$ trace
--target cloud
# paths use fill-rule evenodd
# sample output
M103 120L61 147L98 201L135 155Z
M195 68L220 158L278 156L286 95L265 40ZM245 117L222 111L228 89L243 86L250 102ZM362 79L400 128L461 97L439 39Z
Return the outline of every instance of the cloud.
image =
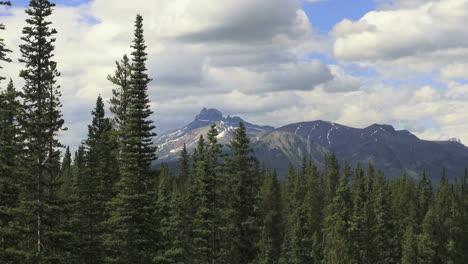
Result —
M159 131L163 131L186 122L203 106L214 106L234 112L245 112L249 109L259 114L271 111L276 106L285 108L296 100L295 90L310 91L335 79L331 67L318 60L304 60L309 53L327 49L325 37L315 34L299 0L224 0L220 1L202 0L157 0L153 1L137 0L130 2L106 0L94 0L82 5L70 7L57 6L51 19L58 31L55 56L62 75L59 80L62 87L63 113L69 130L62 136L64 143L76 146L86 135L86 125L96 98L100 93L106 100L111 96L112 84L105 78L114 71L115 61L131 51L130 47L133 36L133 22L136 14L141 13L145 19L144 24L149 56L148 65L150 76L154 79L149 89L155 113L154 118ZM17 62L22 27L24 27L26 16L22 8L15 7L8 10L11 15L3 17L8 29L5 36L8 46L16 50L12 56L15 61L5 70L6 75L14 77L17 86L21 87L23 81L16 76L23 65Z
M112 86L105 77L114 71L115 61L130 52L134 17L138 12L144 16L145 34L149 52L148 68L153 81L149 88L158 133L184 125L203 107L216 107L227 114L239 115L252 122L277 126L299 121L321 119L361 127L374 123L388 123L434 139L457 137L468 143L468 132L463 124L468 118L466 108L468 97L466 84L461 83L468 60L468 39L464 25L466 8L465 1L455 0L397 2L389 7L370 12L357 21L343 20L327 35L319 35L311 26L299 0L153 0L116 1L108 0L96 0L74 7L57 7L52 19L58 30L56 56L62 75L59 81L63 90L63 112L69 129L62 137L64 144L76 146L86 135L91 110L99 93L107 99L111 96ZM26 17L22 8L12 8L10 16L4 17L8 29L5 33L6 44L15 50L12 58L18 58L19 37ZM22 85L18 75L22 65L16 62L4 68L5 75L14 77L18 88ZM405 79L435 72L436 80L423 80L424 84L406 82ZM318 54L319 58L333 56L333 64L312 58ZM442 82L446 89L440 89L434 82ZM376 73L367 77L368 69Z
M460 49L467 49L468 43L468 30L465 26L466 17L468 17L468 0L445 0L443 1L414 1L410 8L399 8L369 12L356 22L345 20L336 25L333 32L336 37L334 48L334 55L341 60L366 63L382 63L386 62L417 65L424 71L430 68L434 69L452 58L454 53L459 54ZM428 61L428 56L437 59ZM420 67L425 63L427 67ZM418 66L412 69L417 70Z

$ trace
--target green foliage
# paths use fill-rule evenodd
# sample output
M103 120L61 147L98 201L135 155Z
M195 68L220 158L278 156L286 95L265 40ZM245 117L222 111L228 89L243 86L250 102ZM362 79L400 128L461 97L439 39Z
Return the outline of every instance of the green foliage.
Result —
M21 105L18 100L20 94L15 89L11 80L6 90L0 92L0 242L0 262L5 263L14 263L16 259L15 253L17 249L17 237L19 234L15 226L19 216L17 210L20 200L20 178L22 174L20 160L22 153L22 143L20 140L20 130L17 125L21 109Z
M26 11L28 17L23 32L22 43L20 49L22 56L20 62L24 63L24 69L19 73L24 82L22 97L24 111L19 120L22 131L22 139L25 143L24 168L25 172L21 184L22 190L19 209L21 213L20 224L22 233L20 249L23 263L54 263L63 261L63 243L67 236L63 229L62 216L64 212L63 201L59 198L60 158L60 150L62 146L58 139L58 135L63 129L64 120L62 119L60 98L61 94L56 78L60 75L57 69L57 64L53 59L54 46L56 30L51 27L52 23L46 19L52 14L55 5L47 0L31 0Z
M340 183L332 202L327 210L328 215L325 219L324 229L325 239L324 258L323 263L330 264L336 264L355 263L353 256L353 241L351 232L352 204L351 192L348 181L348 175L344 174L340 179Z
M150 263L154 257L154 245L157 240L155 225L155 201L154 178L151 169L151 163L156 157L155 153L156 149L152 144L152 139L155 135L153 123L149 118L152 113L150 109L147 88L150 81L146 72L146 47L143 32L143 18L138 14L135 24L135 37L133 42L132 63L132 70L128 95L128 106L124 125L119 133L122 138L119 154L119 167L121 176L117 186L117 196L108 204L112 215L106 222L107 228L113 231L106 235L104 243L107 249L106 263Z

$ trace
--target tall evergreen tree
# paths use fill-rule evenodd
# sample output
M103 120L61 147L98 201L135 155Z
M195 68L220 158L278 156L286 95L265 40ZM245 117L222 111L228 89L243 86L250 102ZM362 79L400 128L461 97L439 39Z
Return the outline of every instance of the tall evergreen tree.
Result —
M404 264L417 264L418 262L418 244L417 235L414 233L412 225L411 227L410 225L407 229L403 238L403 241L401 246L402 248L402 256L401 263Z
M235 229L232 239L233 253L238 259L233 262L243 264L249 263L255 259L257 254L255 246L256 237L259 232L259 228L255 219L255 214L254 207L258 190L256 190L258 176L254 170L255 160L252 155L252 150L250 146L250 141L247 134L245 125L241 122L235 131L233 140L228 144L233 154L229 157L228 164L229 175L234 178L233 185L233 208L234 212L233 221Z
M11 50L7 48L4 42L4 38L0 38L0 61L7 62L11 62L11 60L12 59L8 58L7 54L12 52ZM11 2L9 1L0 1L0 6L11 6ZM0 31L5 30L6 28L4 24L0 24ZM0 81L5 80L6 78L2 76L0 76ZM0 65L0 69L3 69L3 66Z
M351 192L349 186L347 174L345 174L340 178L340 183L335 196L332 202L327 210L328 214L325 220L324 229L325 237L324 258L323 263L328 264L341 264L356 263L353 257L352 248L353 241L350 230L351 226L352 207Z
M263 264L273 264L277 263L280 255L282 235L281 216L281 206L280 185L277 178L276 172L272 173L266 172L259 194L260 197L258 207L261 212L262 221L260 238L258 244L259 251L258 258L258 263Z
M339 184L339 176L340 170L338 161L334 153L330 157L326 156L325 158L324 165L324 172L325 178L324 176L325 190L326 200L325 201L327 205L332 202L334 196L337 188Z
M92 124L88 126L88 137L85 143L85 167L85 171L77 181L77 212L79 212L78 219L79 240L78 245L80 249L79 258L86 263L103 263L104 255L102 240L104 233L104 223L107 218L106 209L107 203L114 197L114 185L116 181L117 172L115 169L116 160L113 156L113 144L111 135L112 131L112 126L110 120L105 117L104 103L100 95L97 100L95 109L92 112Z
M22 144L19 137L20 131L17 125L21 109L21 105L19 101L19 93L15 89L11 79L6 90L0 92L0 242L0 262L5 263L14 263L16 258L13 253L17 251L18 233L14 223L18 220L17 208L19 203L21 168L24 165L20 163L22 152Z
M195 263L215 263L228 261L228 249L229 245L226 240L226 233L229 229L224 225L226 214L226 197L222 195L224 188L223 176L220 165L221 153L221 145L217 142L218 131L214 123L210 129L207 136L209 140L205 143L203 136L199 139L197 150L194 156L195 169L193 173L193 183L192 190L194 203L196 208L194 213L193 226L193 233L194 257Z
M418 192L418 220L417 218L418 223L422 223L432 201L433 197L433 193L431 184L426 175L426 171L424 170L422 174L422 176L418 184L417 190Z
M398 246L398 242L395 233L394 221L391 212L391 206L388 199L389 195L387 182L382 172L378 172L375 184L373 188L371 198L373 202L373 215L375 218L375 222L371 227L372 236L371 247L371 261L374 263L389 264L397 262L396 249Z
M25 64L25 68L19 74L24 80L23 96L24 106L24 112L20 120L26 149L25 162L25 177L22 185L21 210L24 214L22 221L24 235L22 241L23 255L26 259L22 263L45 263L61 261L62 255L61 249L64 234L61 228L60 219L63 212L61 202L58 196L60 169L60 150L62 146L58 139L58 133L63 130L64 121L60 112L61 104L59 99L61 95L60 88L56 83L56 78L60 75L57 69L57 64L53 59L54 46L56 30L51 27L51 22L47 20L53 11L54 4L47 0L31 0L26 12L29 17L26 21L27 26L23 28L23 44L19 46L22 54L20 61Z
M451 260L449 251L450 233L452 222L452 218L451 209L453 201L452 191L443 171L441 181L440 181L434 202L431 205L428 212L425 217L423 224L422 233L420 237L420 245L421 251L420 256L424 259L425 263L429 262L437 264L447 263Z
M155 135L153 123L149 118L152 113L149 103L147 91L150 80L147 74L146 63L147 58L146 47L143 32L143 18L137 14L135 25L135 37L133 42L132 63L133 61L132 72L128 94L128 108L124 126L121 133L122 139L119 159L121 178L117 185L118 195L109 203L112 211L110 219L106 222L110 231L105 241L108 251L106 261L110 263L151 263L153 258L155 241L157 238L155 234L154 203L154 178L151 169L151 162L157 158L155 154L156 148L152 144L152 139Z
M110 100L111 105L110 109L114 116L114 121L117 131L120 131L124 128L128 114L128 109L130 101L129 95L130 97L129 91L131 88L132 66L131 62L127 55L124 55L120 62L116 61L116 69L114 75L110 75L107 77L109 81L115 85L116 87L112 90L113 96Z
M181 183L184 183L189 179L190 175L190 159L189 155L187 151L186 144L184 143L181 153L179 161L179 171L180 171L179 175L179 179Z

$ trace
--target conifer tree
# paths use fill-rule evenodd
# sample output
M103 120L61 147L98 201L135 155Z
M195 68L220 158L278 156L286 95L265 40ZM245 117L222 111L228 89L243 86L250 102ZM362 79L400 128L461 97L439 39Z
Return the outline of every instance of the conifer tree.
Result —
M243 264L249 263L255 259L257 253L255 246L256 238L259 231L259 227L255 219L254 207L258 190L256 190L258 176L254 170L255 160L252 155L252 150L250 146L250 141L247 134L245 125L241 122L235 131L233 140L228 144L233 154L229 157L228 164L229 175L234 178L233 185L233 209L234 213L233 220L235 230L232 239L234 256L239 259L234 262Z
M324 227L325 238L324 257L323 263L328 264L341 264L356 263L353 257L352 248L353 241L350 230L351 226L352 207L351 192L349 187L347 174L345 174L340 178L340 183L335 196L332 202L327 210L328 214L325 220Z
M24 213L21 223L25 235L21 238L24 262L44 263L61 261L62 256L62 250L64 235L60 221L63 211L63 207L58 196L60 169L60 150L62 146L58 139L58 133L64 129L62 115L60 111L61 106L60 99L61 93L56 78L60 75L57 69L57 64L53 59L54 46L56 30L51 27L51 22L47 20L53 11L54 4L47 0L31 0L26 12L29 17L26 21L27 25L23 29L23 44L19 46L22 54L20 61L26 65L20 74L25 83L23 89L24 113L20 119L26 151L25 160L25 176L22 186L23 191L20 211Z
M184 183L189 179L190 175L190 159L189 155L187 151L186 144L184 143L181 153L179 161L179 172L180 170L179 177L180 183Z
M12 59L8 58L7 54L12 52L11 50L7 48L4 42L4 38L0 38L0 61L7 62L7 63L12 61L10 60ZM11 6L11 2L9 1L0 1L0 6ZM6 28L4 24L0 24L0 31L5 30ZM5 80L6 78L2 76L0 76L0 81ZM0 65L0 69L3 69L3 66Z
M173 177L169 171L168 166L162 166L159 178L159 182L157 206L158 214L158 233L160 238L157 247L158 253L155 257L154 262L157 263L180 264L189 263L191 259L190 259L188 250L190 241L185 219L186 219L181 196L179 191L175 188L178 186L171 186L171 178Z
M417 235L413 232L413 227L409 226L407 229L403 238L403 241L401 246L402 248L402 256L401 263L404 264L417 264L418 262L418 244Z
M152 113L149 103L147 91L150 80L147 74L146 63L147 58L146 47L143 32L143 18L137 14L135 25L135 37L133 42L132 63L132 71L128 93L128 105L125 123L121 133L122 139L119 160L121 177L117 185L117 196L110 202L111 216L106 223L110 231L105 240L105 244L108 251L106 261L110 263L150 263L153 259L156 236L154 213L155 213L154 198L154 178L151 169L151 163L156 157L155 153L156 149L152 144L152 139L155 135L153 123L149 118Z
M108 75L108 80L116 86L112 91L113 96L110 100L111 105L110 109L114 116L114 124L117 132L121 132L125 126L128 113L128 109L130 101L129 94L131 83L132 69L132 65L127 55L124 55L120 62L116 61L116 69L113 75ZM119 138L119 143L121 140L121 135L118 133L117 137Z
M107 218L106 210L107 204L114 196L114 185L116 180L117 172L115 169L116 160L113 156L113 143L111 138L112 128L110 120L105 117L104 103L100 95L97 100L95 109L92 112L92 124L88 126L88 137L85 143L85 159L86 167L81 169L85 171L78 180L77 191L77 210L79 213L78 221L79 233L79 243L80 253L79 258L86 263L103 263L104 257L102 238L104 234L104 223Z
M452 234L451 241L449 247L451 258L452 263L463 263L468 262L468 187L468 170L465 168L465 173L457 183L456 186L456 194L454 194L453 203L451 211L453 221L451 227L450 233Z
M339 183L339 176L340 170L338 161L334 153L329 157L325 157L324 165L325 165L324 171L325 179L324 177L325 189L325 197L326 195L325 201L327 205L332 201Z
M261 212L262 221L261 230L258 246L259 250L258 259L258 263L263 264L273 264L277 263L280 255L282 235L281 218L281 208L280 185L277 178L276 172L273 173L265 172L266 176L264 178L259 194L260 198L258 207Z
M223 196L225 184L223 175L221 171L221 145L217 142L218 131L214 123L207 134L208 140L206 143L201 135L196 152L194 155L194 163L195 169L193 173L193 182L192 191L196 209L194 213L193 234L195 263L211 263L224 262L228 261L228 245L226 233L228 229L226 223L227 211L226 196Z
M376 263L389 264L397 262L396 255L398 244L397 238L395 235L395 230L393 218L391 212L391 206L388 199L389 195L387 182L382 172L378 172L375 184L373 188L371 198L373 202L373 215L375 218L375 222L371 227L372 236L371 247L371 262Z
M418 217L417 222L422 223L431 203L433 198L433 193L431 184L426 175L426 171L424 170L421 178L418 184Z
M450 259L449 249L450 235L452 220L451 208L453 200L452 191L448 183L444 172L443 171L441 181L440 181L435 199L431 205L428 212L425 217L423 224L422 233L420 237L420 249L421 251L420 256L424 259L425 263L432 260L432 263L449 263Z
M20 94L15 89L11 79L6 90L0 92L0 242L0 262L5 263L14 263L16 258L14 254L17 251L18 233L14 223L18 220L17 208L19 204L21 168L24 165L20 163L22 152L22 143L19 138L20 131L17 125L19 114L20 116L21 106L18 100Z

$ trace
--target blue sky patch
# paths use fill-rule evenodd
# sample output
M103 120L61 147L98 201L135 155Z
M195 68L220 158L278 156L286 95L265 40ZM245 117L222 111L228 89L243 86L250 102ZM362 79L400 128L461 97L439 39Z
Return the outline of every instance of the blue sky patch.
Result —
M344 19L357 20L370 11L375 10L376 6L375 2L371 0L325 0L327 1L311 2L304 2L302 6L309 18L314 28L318 30L321 33L328 33L336 24Z
M55 1L52 1L58 5L67 6L77 6L84 3L91 2L91 0L59 0ZM15 0L11 1L13 6L28 6L29 2L29 0Z

